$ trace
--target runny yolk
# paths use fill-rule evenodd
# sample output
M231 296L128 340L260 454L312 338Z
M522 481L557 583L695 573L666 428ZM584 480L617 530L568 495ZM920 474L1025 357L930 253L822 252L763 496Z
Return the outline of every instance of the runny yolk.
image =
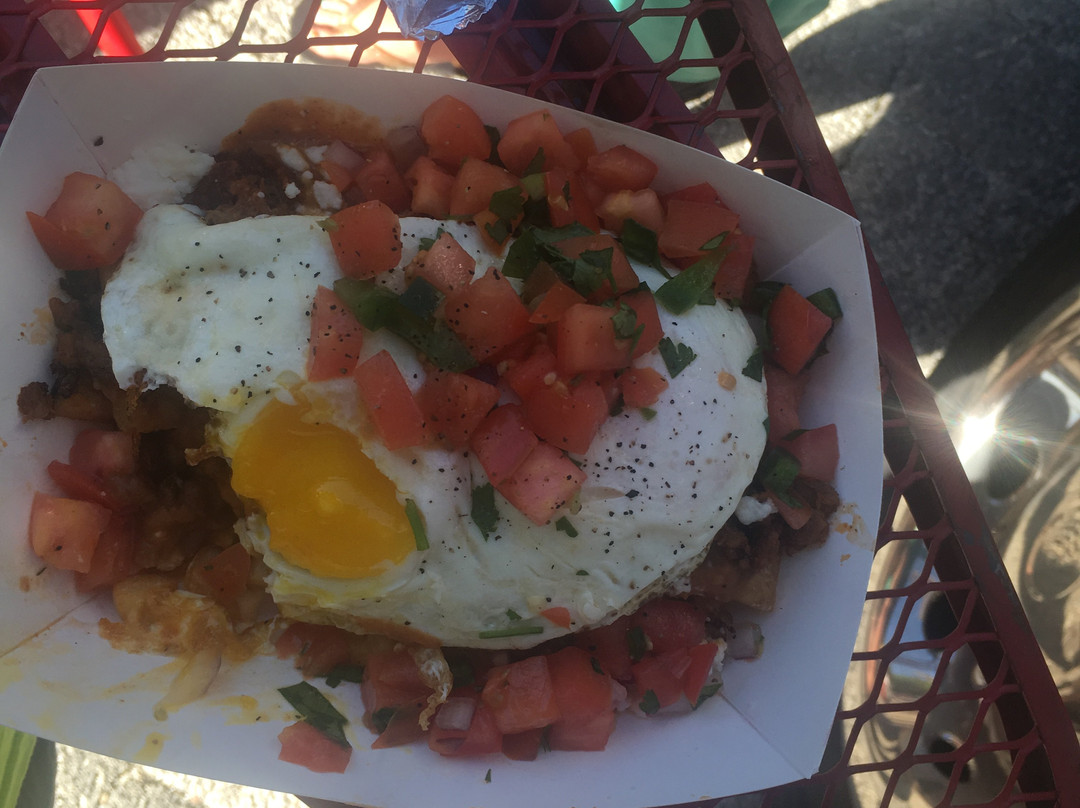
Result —
M397 502L395 487L362 451L355 435L329 424L312 424L301 421L307 407L271 401L242 436L232 461L232 485L236 492L259 503L265 513L270 531L270 547L291 563L320 576L336 578L370 577L405 559L417 546L403 506Z

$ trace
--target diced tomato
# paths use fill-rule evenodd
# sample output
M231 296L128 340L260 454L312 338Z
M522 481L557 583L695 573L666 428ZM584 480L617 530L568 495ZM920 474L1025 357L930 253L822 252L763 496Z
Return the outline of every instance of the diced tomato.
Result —
M556 246L568 258L579 258L584 252L600 252L611 249L611 276L615 283L614 291L609 280L605 280L589 297L589 302L598 303L638 288L640 284L640 280L626 256L620 244L609 234L596 234L575 237L558 242Z
M664 334L659 315L655 298L649 290L641 290L622 295L619 299L620 304L625 303L635 310L637 325L643 327L632 352L632 358L636 358L656 348Z
M707 642L686 649L689 659L689 663L682 678L684 694L691 705L696 705L700 697L702 689L708 680L714 660L718 651L718 647L715 643Z
M789 285L785 285L769 305L767 320L773 348L770 352L770 357L789 373L798 374L815 355L833 324L833 320Z
M354 664L360 661L358 650L357 635L333 626L297 622L289 625L274 644L279 658L292 658L305 677L325 676L341 665Z
M320 381L348 376L355 368L363 343L363 330L360 324L335 293L327 287L319 286L312 302L307 377L309 381Z
M604 671L613 678L621 682L628 682L632 675L631 667L632 663L628 638L628 632L631 627L630 618L623 616L607 626L595 628L577 635L576 644L589 653L591 659L595 659Z
M513 734L546 727L561 717L554 691L546 655L535 655L507 665L494 667L489 671L481 696L481 701L491 709L497 727L503 734Z
M345 208L332 214L330 218L333 223L328 233L342 272L349 277L369 278L396 267L401 258L400 222L397 214L384 203L376 200Z
M327 181L334 185L339 191L343 192L352 185L353 179L353 173L342 165L329 159L325 159L318 164L326 177Z
M603 394L609 415L620 406L621 392L617 371L608 371L589 371L573 379L574 387L584 382L592 383L598 386Z
M470 438L470 446L484 469L490 482L497 487L503 483L518 469L539 443L537 436L526 424L522 410L518 405L506 404L491 411L473 432Z
M781 445L799 461L801 476L828 482L835 478L839 460L838 438L836 424L831 424L802 432L797 436L789 440L784 440Z
M373 714L385 708L406 708L424 705L433 691L423 680L417 663L407 649L399 647L392 650L371 655L366 661L361 692L366 711Z
M81 172L74 172L65 178L59 195L43 216L28 211L26 215L38 241L54 265L63 270L88 270L108 266L118 261L131 242L143 211L116 185L108 180Z
M107 586L112 586L136 573L138 569L135 559L135 538L132 524L124 516L114 513L100 536L92 556L89 570L84 573L75 572L77 591L88 592Z
M88 573L92 566L92 558L102 533L109 522L111 513L108 509L96 503L44 494L36 491L32 502L29 523L29 538L35 553L52 567L84 573Z
M504 735L502 739L502 751L505 757L511 760L522 761L532 761L537 758L547 729L543 727L535 729Z
M454 176L441 168L428 156L421 156L416 159L406 172L404 178L411 191L411 210L414 214L443 219L449 217L451 191L454 180Z
M467 158L487 159L491 152L491 140L480 117L463 101L448 95L435 100L422 114L420 130L421 136L428 147L428 153L431 158L452 171L456 170Z
M554 383L557 379L557 370L555 354L545 342L535 346L527 358L509 365L502 377L514 392L524 401L537 389Z
M807 380L805 376L793 376L781 368L766 362L764 369L764 377L767 393L768 427L768 441L775 444L792 432L800 428L799 405Z
M604 227L616 233L622 233L623 224L626 219L631 219L646 228L659 232L663 226L664 216L663 208L657 195L652 189L647 188L639 191L618 191L607 194L596 207L596 212Z
M497 255L501 255L504 248L509 241L513 231L524 217L520 214L508 222L492 210L486 209L473 214L473 223L479 232L484 243L489 249Z
M713 203L719 201L719 196L716 190L708 182L703 182L695 185L686 187L675 191L665 195L664 199L666 203L678 199L704 203Z
M592 156L587 161L586 172L600 187L608 191L619 191L623 190L638 191L649 187L658 172L658 167L653 161L628 146L620 144Z
M60 461L51 461L47 467L47 473L65 495L74 499L95 503L111 510L115 510L122 506L113 490L100 477Z
M598 429L608 417L610 411L604 391L595 381L585 380L573 387L557 384L538 388L522 403L526 422L537 435L560 449L576 454L586 453Z
M557 323L557 345L556 354L559 371L569 377L581 372L593 370L616 370L629 366L634 345L631 339L617 337L613 317L618 310L609 307L581 303L570 306Z
M425 279L445 295L466 286L472 281L476 266L476 261L470 253L464 249L450 233L443 231L422 257L418 256L412 267L414 274Z
M725 240L725 246L730 246L730 250L726 253L714 279L713 289L718 298L726 300L741 301L747 300L752 290L753 280L753 255L754 237L741 233L732 233Z
M131 474L135 469L136 464L134 439L131 434L116 430L91 429L82 430L76 437L69 452L69 461L75 467L95 475L103 477Z
M702 643L705 639L705 618L702 612L689 602L672 598L659 598L649 602L639 609L632 617L633 624L641 627L648 639L653 652L659 654L679 648L684 648Z
M515 119L506 126L497 146L499 157L508 170L519 176L523 175L542 150L542 163L537 170L545 170L556 166L574 172L579 166L578 157L574 150L566 141L552 115L547 110L538 110Z
M449 212L452 217L467 217L489 210L492 196L496 193L519 185L518 179L503 168L479 159L469 158L462 165L455 177L451 189Z
M591 130L586 127L582 127L567 134L565 137L566 142L571 146L578 158L580 165L585 166L589 158L596 154L598 150Z
M560 721L550 727L547 734L548 745L551 750L577 751L603 751L615 727L616 715L614 709L594 715L587 719L571 722Z
M388 351L383 350L356 366L353 375L359 396L385 445L391 450L420 445L426 441L423 415L400 371Z
M769 498L788 526L794 530L798 530L805 526L812 516L812 508L807 504L800 504L796 505L790 504L772 492L768 492Z
M650 367L630 367L619 378L619 383L624 402L627 407L634 408L649 407L656 403L660 395L668 386L668 381L657 371Z
M306 721L300 721L284 728L278 736L281 746L278 759L284 762L296 764L318 773L344 773L351 759L352 749L331 739Z
M586 478L586 474L559 450L549 444L540 442L507 480L497 486L497 490L513 505L535 524L544 525L551 519L555 512L575 496Z
M379 200L396 213L401 213L410 207L412 195L388 150L379 148L373 150L365 155L365 163L354 176L353 183L366 200Z
M662 254L670 259L697 258L707 253L705 247L716 241L712 246L718 246L717 237L732 233L738 225L739 217L732 211L718 204L698 202L681 199L673 199L669 201L663 226L658 235L658 245Z
M219 552L216 556L204 562L197 562L191 571L199 583L193 590L210 596L218 603L224 606L230 606L236 603L241 594L245 591L251 567L251 557L243 546L238 542Z
M463 448L468 445L471 435L498 401L500 393L496 386L462 373L444 372L431 373L417 396L417 402L426 421L428 432L432 437L443 441L453 448Z
M502 751L502 735L499 731L490 708L479 699L479 695L473 691L458 690L451 694L449 698L439 709L427 734L429 748L444 756L456 757L489 754ZM467 729L442 727L439 711L465 711L469 709L473 712Z
M612 682L608 675L594 669L589 653L579 647L569 646L547 655L549 673L562 720L581 720L612 709Z
M476 358L482 361L529 333L535 328L529 321L530 313L508 280L494 268L490 268L487 273L467 286L452 293L445 299L445 314L448 325L462 340Z
M539 614L553 624L561 628L569 629L572 621L570 611L565 607L559 606L555 606L541 610Z
M682 670L673 669L672 659L648 653L643 659L632 665L635 697L641 699L650 691L655 696L661 708L675 704L683 695L683 685L681 679ZM679 655L685 659L685 650L679 649Z
M552 169L544 173L545 189L551 227L564 227L575 223L587 227L592 230L599 230L600 225L591 200L578 174L565 171L561 169Z
M584 303L586 299L562 281L556 281L544 294L539 303L533 310L530 316L530 322L537 324L546 324L556 322L561 318L568 308L577 303Z

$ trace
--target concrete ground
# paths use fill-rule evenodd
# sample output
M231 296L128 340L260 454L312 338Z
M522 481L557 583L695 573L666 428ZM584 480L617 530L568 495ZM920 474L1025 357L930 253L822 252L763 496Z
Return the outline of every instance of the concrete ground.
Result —
M787 37L787 44L914 345L926 368L932 367L958 331L1012 271L1080 201L1080 4L1076 0L834 0L825 12ZM55 805L62 808L95 806L185 808L204 806L300 806L294 797L187 777L59 747ZM226 40L243 5L239 0L198 0L185 13L180 34L200 43ZM266 0L255 4L246 40L265 34L271 42L287 36L298 0Z

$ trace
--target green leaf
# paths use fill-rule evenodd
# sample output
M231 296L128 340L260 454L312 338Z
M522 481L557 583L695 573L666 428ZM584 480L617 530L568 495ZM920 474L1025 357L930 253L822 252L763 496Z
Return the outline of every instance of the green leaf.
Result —
M663 265L658 246L658 237L656 232L640 224L632 219L626 219L619 240L627 257L631 260L644 264L660 271L667 278L671 277Z
M697 700L693 706L695 710L703 704L707 700L717 694L722 689L722 682L715 682L713 683L708 683L702 687Z
M506 615L509 620L513 622L521 620L521 615L512 609L507 609Z
M588 576L590 573L586 570L582 569L578 569L575 574L578 576Z
M489 768L486 773L484 780L485 783L492 783L492 769Z
M429 549L429 543L422 515L415 501L411 499L406 499L405 506L405 512L414 536L415 543L417 551L423 551Z
M501 135L499 131L495 126L489 125L484 126L490 142L490 150L488 162L504 168L498 153L498 145L501 139Z
M623 302L618 304L617 310L611 317L614 328L615 337L619 339L633 339L635 346L644 329L644 324L638 324L636 310L628 304Z
M524 170L523 176L534 175L544 171L546 158L545 157L543 147L538 147L537 151Z
M336 232L340 226L336 220L328 217L317 221L316 224L323 230L329 233Z
M809 296L807 300L817 307L821 311L835 321L839 319L843 316L842 308L836 293L830 286Z
M346 747L350 745L344 733L344 726L348 723L346 719L321 692L307 682L301 682L295 685L279 689L279 692L300 715L303 720L340 745Z
M800 470L800 463L790 452L778 447L773 447L765 454L760 462L757 476L760 482L764 487L783 498L787 495Z
M639 706L643 713L647 715L651 715L659 711L660 705L658 698L653 690L650 689L645 691Z
M706 252L717 249L729 235L729 231L724 231L722 232L705 243L699 249Z
M539 625L523 623L505 628L477 632L480 639L499 639L520 636L539 634L544 633L544 628Z
M747 361L742 370L743 375L760 382L763 378L764 356L760 348L756 348Z
M571 539L576 537L580 534L567 517L564 516L555 521L555 526L556 530L566 533Z
M658 347L670 377L674 378L696 359L696 353L688 346L682 343L674 343L669 337L665 337L660 340Z
M397 712L397 708L391 707L384 707L377 710L372 714L371 718L373 726L377 733L381 734L386 730L394 716Z
M616 288L612 268L613 248L609 247L601 250L584 250L578 258L572 261L564 258L563 262L557 262L552 265L563 275L563 267L569 264L571 268L567 277L574 289L586 297L600 288L608 280L612 289Z
M627 638L629 654L632 661L640 661L648 650L648 642L644 632L641 626L634 626L627 630Z
M431 318L444 296L439 290L423 277L416 277L399 297L400 304L419 317L426 319Z
M439 227L434 237L422 237L418 243L418 251L429 251L445 231L444 227Z
M694 306L705 301L715 302L715 295L712 290L713 282L720 266L730 247L721 247L711 251L662 285L656 290L655 297L668 311L676 315L684 313Z
M650 421L658 415L656 410L650 407L643 407L638 409L642 416L646 421Z
M499 514L495 503L494 488L491 483L486 483L473 489L472 494L470 515L473 521L481 532L485 540L497 529Z
M343 682L358 683L362 683L364 669L362 666L349 664L338 664L325 676L328 687L335 688Z
M492 193L488 209L501 220L511 221L522 214L526 197L520 186L515 186Z
M385 328L403 338L439 369L460 372L464 372L476 366L477 362L465 346L444 321L422 317L402 303L400 296L370 280L351 278L342 278L334 282L334 290L361 324L371 332Z

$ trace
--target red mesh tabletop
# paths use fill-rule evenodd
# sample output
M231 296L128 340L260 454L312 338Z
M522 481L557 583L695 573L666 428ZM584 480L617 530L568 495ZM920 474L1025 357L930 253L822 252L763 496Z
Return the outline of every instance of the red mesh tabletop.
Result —
M864 618L831 744L818 776L740 800L739 806L850 805L855 794L860 805L1080 805L1080 755L1075 734L939 415L868 247L881 365L886 472L876 560ZM439 45L405 43L383 6L360 20L356 34L328 36L319 24L319 2L301 4L282 29L254 28L258 0L223 4L226 30L195 44L177 37L185 16L196 12L197 3L167 0L129 4L116 0L0 0L0 135L5 129L34 70L47 65L123 60L256 58L277 61L343 59L353 64L395 61L402 70L463 74L471 80L570 106L715 152L719 135L737 131L750 145L739 163L855 214L764 0L699 0L673 8L647 8L640 0L618 13L604 0L502 0L491 13ZM662 20L671 41L664 53L650 52L634 34ZM936 633L913 630L944 603L950 606ZM916 668L924 686L904 688ZM952 731L938 732L944 716Z

